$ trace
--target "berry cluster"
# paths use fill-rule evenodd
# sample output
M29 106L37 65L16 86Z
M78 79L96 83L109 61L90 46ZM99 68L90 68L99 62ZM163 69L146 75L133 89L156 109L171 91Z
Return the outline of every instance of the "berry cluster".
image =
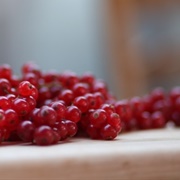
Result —
M21 78L13 74L11 67L6 64L0 66L0 142L5 141L16 141L31 142L38 145L51 145L67 139L76 135L84 135L94 139L112 140L122 131L127 131L137 129L141 129L160 128L164 127L169 120L173 121L175 125L180 126L180 87L173 88L170 92L166 94L163 89L159 88L153 90L150 94L143 97L135 97L129 100L123 100L117 101L113 95L109 91L105 82L96 78L90 73L86 73L80 76L72 72L67 71L59 73L53 71L47 72L43 72L33 63L27 63L22 66L22 74Z
M124 100L116 101L114 104L115 109L121 118L122 122L123 130L125 131L136 130L147 129L151 129L162 128L166 126L168 122L172 122L175 126L180 126L180 87L175 87L171 89L167 94L164 89L160 87L158 87L148 94L142 97L134 97L128 100Z
M92 138L101 139L114 139L119 133L122 126L120 118L113 108L110 104L116 100L114 98L108 90L106 84L101 80L96 79L92 74L88 73L78 76L75 73L67 71L61 73L51 72L42 72L34 63L27 63L22 66L22 77L17 77L12 71L11 67L6 64L0 66L0 142L4 141L21 140L25 142L32 142L38 145L50 145L74 136L78 133L82 132Z

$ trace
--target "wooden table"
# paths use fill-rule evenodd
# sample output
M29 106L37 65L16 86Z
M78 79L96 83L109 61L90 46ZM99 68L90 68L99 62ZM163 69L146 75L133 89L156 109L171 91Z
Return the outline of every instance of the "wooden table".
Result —
M94 179L107 180L113 179L143 180L148 179L155 180L159 179L168 180L180 179L180 129L163 129L159 130L142 131L120 134L115 141L101 141L79 138L75 138L57 145L42 147L25 144L13 145L1 145L0 150L0 179L5 180L17 179L20 180L34 179L43 180L49 179L51 180L58 179L75 180L73 179L84 180Z

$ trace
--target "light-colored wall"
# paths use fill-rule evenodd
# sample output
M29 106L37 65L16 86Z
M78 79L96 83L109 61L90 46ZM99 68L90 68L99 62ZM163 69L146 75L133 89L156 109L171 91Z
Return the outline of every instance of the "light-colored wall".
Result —
M20 66L25 62L31 60L35 61L43 70L56 69L60 71L68 69L76 72L80 74L86 71L92 71L97 77L106 78L105 76L106 72L102 54L102 50L100 38L100 26L98 21L99 15L98 11L99 1L93 0L0 0L0 62L1 64L5 62L11 65L17 74L20 70Z

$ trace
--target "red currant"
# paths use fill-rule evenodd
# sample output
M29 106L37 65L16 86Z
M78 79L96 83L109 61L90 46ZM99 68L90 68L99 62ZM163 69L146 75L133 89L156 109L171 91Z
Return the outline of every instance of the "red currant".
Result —
M31 121L25 120L26 121L22 121L18 126L17 131L19 137L25 142L32 142L33 140L35 128L35 126Z
M35 129L33 142L38 145L49 145L53 144L54 140L54 136L52 128L50 128L50 127L46 125L43 125Z

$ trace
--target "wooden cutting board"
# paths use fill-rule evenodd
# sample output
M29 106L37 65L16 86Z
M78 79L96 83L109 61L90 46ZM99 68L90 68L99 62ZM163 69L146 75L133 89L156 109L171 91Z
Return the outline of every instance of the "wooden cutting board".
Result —
M0 179L5 180L15 179L22 180L33 179L44 180L48 179L52 180L57 179L74 180L90 180L94 179L101 180L127 179L132 180L139 180L143 179L153 180L157 180L161 179L166 180L180 180L180 129L163 129L159 130L141 131L121 134L114 141L102 141L86 139L76 138L70 140L56 145L46 147L42 147L26 144L12 145L5 144L0 146Z

